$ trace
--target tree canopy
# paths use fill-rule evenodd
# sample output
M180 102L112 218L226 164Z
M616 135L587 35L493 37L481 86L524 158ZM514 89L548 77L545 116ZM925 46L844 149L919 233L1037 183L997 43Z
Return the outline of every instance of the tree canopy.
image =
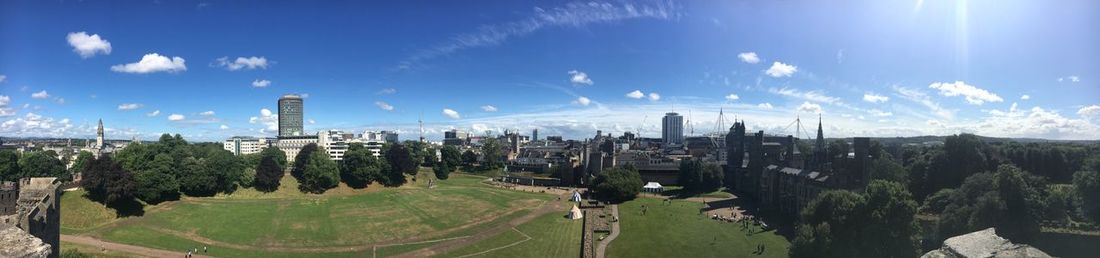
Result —
M340 176L341 180L351 187L356 188L362 188L366 187L373 181L380 177L383 172L385 166L384 161L374 156L371 151L357 144L353 144L351 148L344 154L342 162L340 164Z
M638 172L631 168L611 168L603 171L593 182L594 189L600 197L613 202L621 202L634 199L641 190L643 183Z
M329 155L323 151L314 151L304 161L302 173L299 179L299 190L303 192L314 193L322 193L329 189L336 187L340 180L339 170L337 164L329 158Z
M273 192L277 190L280 185L280 181L284 174L283 169L279 167L279 166L274 155L264 155L261 159L256 169L256 177L254 183L254 187L261 192Z
M790 250L791 257L914 257L919 255L920 249L918 243L919 229L914 219L917 205L907 190L899 183L880 180L874 180L869 183L864 192L858 194L847 190L834 190L823 192L806 206L802 212L802 222L799 226Z

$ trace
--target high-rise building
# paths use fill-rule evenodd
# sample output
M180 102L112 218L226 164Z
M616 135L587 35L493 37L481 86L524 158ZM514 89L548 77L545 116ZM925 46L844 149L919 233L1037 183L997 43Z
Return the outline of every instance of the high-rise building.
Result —
M538 131L537 129L533 129L531 140L532 141L537 141L538 139Z
M303 100L301 96L292 94L288 94L281 97L278 101L278 124L279 136L300 136L304 135L303 126Z
M677 113L673 112L669 112L663 117L662 122L662 135L663 143L667 145L672 144L682 144L683 140L683 117Z

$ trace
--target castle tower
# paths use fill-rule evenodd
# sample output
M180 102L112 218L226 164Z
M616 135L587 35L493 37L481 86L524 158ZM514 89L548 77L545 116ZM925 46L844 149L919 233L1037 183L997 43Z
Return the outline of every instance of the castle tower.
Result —
M98 124L96 142L96 144L95 148L103 148L104 144L104 128L103 124L102 119L99 119Z

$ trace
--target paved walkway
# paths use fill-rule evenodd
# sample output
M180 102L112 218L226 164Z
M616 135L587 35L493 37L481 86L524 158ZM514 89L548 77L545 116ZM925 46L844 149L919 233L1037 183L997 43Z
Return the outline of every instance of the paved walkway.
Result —
M86 236L66 235L61 235L61 241L96 247L103 249L152 257L186 257L186 252L182 252L170 251L138 246L108 242ZM209 256L195 254L191 257L198 258L208 258Z
M597 247L596 254L596 258L604 258L607 247L610 243L619 236L620 232L620 222L616 220L612 222L612 231L609 236L600 242ZM618 212L617 205L611 205L612 213L613 218L619 218L619 214Z

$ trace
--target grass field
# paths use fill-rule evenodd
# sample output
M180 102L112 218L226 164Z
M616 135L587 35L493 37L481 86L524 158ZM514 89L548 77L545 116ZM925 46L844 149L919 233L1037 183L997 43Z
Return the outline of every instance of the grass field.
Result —
M430 173L421 173L416 181L398 188L385 188L373 185L365 189L353 189L343 186L321 195L299 193L294 178L284 177L280 190L272 193L261 193L247 188L228 195L221 195L210 198L192 198L146 207L144 216L119 219L114 217L113 211L86 199L80 191L68 192L62 198L62 231L66 234L84 234L109 241L172 250L183 250L194 247L211 246L211 255L231 257L271 257L316 256L334 257L369 256L377 244L377 254L385 255L401 253L430 245L426 244L390 245L467 235L525 214L553 196L545 194L519 192L490 187L481 183L483 177L458 174L437 182L435 188L427 189L428 179L434 179Z
M550 213L496 236L439 256L442 257L455 257L476 254L470 257L575 257L579 255L583 221L564 218L564 213Z
M752 253L757 244L765 244L765 251L760 257L787 257L789 242L783 237L771 231L754 234L749 234L736 223L727 223L715 221L697 213L702 203L674 200L671 205L664 205L661 199L640 198L619 205L621 234L608 246L607 257L752 257L759 256ZM645 216L640 211L643 204L649 207Z

